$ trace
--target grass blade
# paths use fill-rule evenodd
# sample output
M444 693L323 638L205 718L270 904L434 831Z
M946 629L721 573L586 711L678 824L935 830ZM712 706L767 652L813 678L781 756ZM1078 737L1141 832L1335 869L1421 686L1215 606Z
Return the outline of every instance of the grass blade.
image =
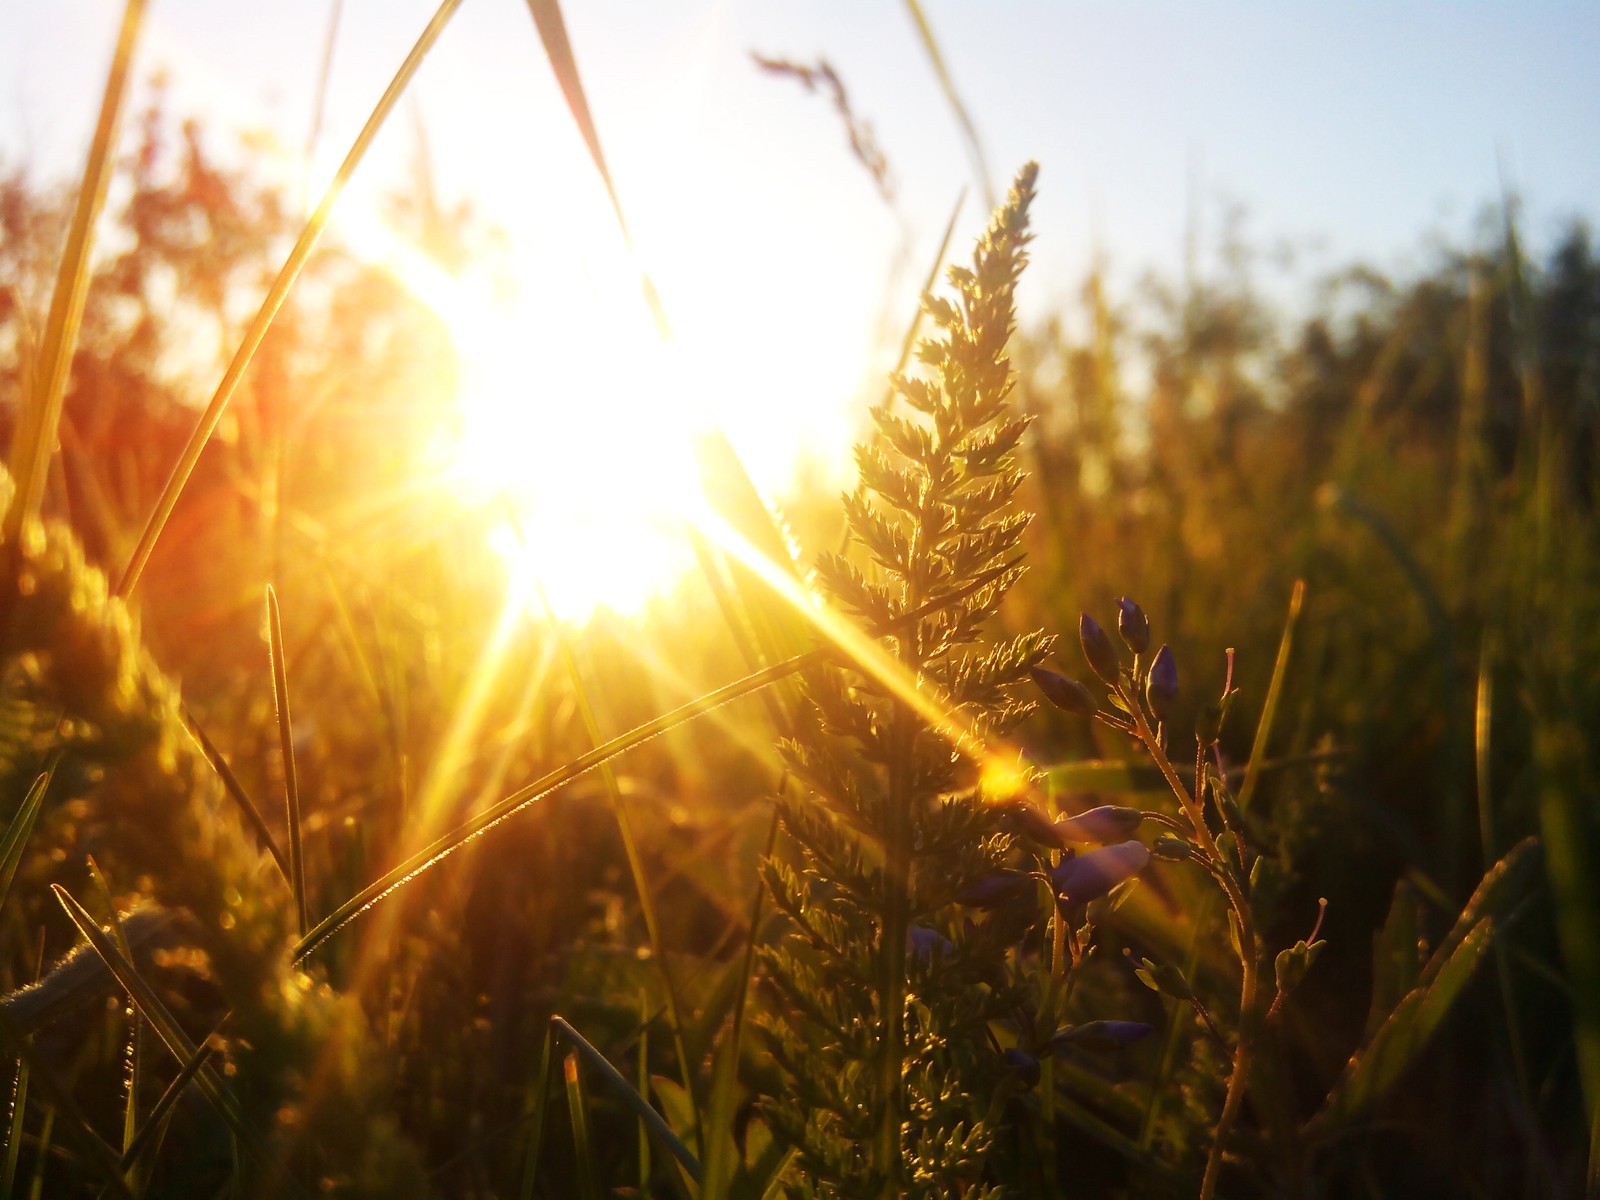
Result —
M101 106L55 282L45 332L33 378L33 394L27 398L12 445L11 468L16 487L3 529L6 545L14 546L25 521L38 512L59 427L62 406L88 290L94 227L104 205L115 164L113 149L134 52L143 18L144 0L127 0Z
M549 793L623 753L674 728L840 653L834 646L824 645L787 661L756 671L642 724L535 780L429 844L336 908L306 934L294 948L294 961L301 961L366 910L473 839ZM962 588L928 602L887 626L870 631L870 636L881 637L920 620L1015 569L1015 561L984 574Z
M534 1186L541 1160L546 1123L553 1057L554 1028L547 1026L533 1098L534 1109L528 1145L524 1158L519 1195L520 1200L532 1200Z
M295 903L299 934L304 939L309 925L306 900L300 807L279 604L274 588L268 584L266 591L270 664L273 678L275 716L277 721L287 809L289 877Z
M3 1167L0 1167L0 1200L11 1200L13 1192L26 1111L29 1076L27 1060L19 1059L16 1069Z
M673 1155L697 1183L701 1178L701 1168L695 1157L655 1109L600 1052L583 1038L581 1034L559 1015L552 1015L551 1027L598 1070L619 1096L636 1114L663 1148ZM566 1061L570 1101L575 1070L575 1057L570 1053ZM574 1133L577 1137L577 1117L575 1113Z
M580 1195L586 1200L601 1200L599 1181L587 1119L588 1102L577 1052L572 1050L564 1060L564 1073L574 1147L580 1186Z
M558 0L528 0L529 10L568 108L606 190L624 240L631 252L633 244L614 182L601 147L597 130L588 103ZM641 270L641 289L659 330L664 337L670 332L670 326L656 289L648 274Z
M685 1086L692 1098L696 1094L694 1064L686 1052L683 1037L684 1026L677 986L670 970L660 929L660 922L628 807L610 765L602 762L598 767L616 820L645 925L652 956L660 978ZM591 745L600 745L601 733L566 626L558 620L541 582L538 592L572 686L574 699Z
M132 1200L132 1195L123 1180L117 1154L95 1131L65 1085L56 1077L50 1063L40 1057L31 1040L0 1006L0 1040L6 1053L27 1065L30 1087L39 1091L41 1100L63 1119L70 1138L115 1195Z
M938 281L941 268L947 256L957 221L965 200L966 192L964 187L958 195L943 233L940 244L921 289L921 296L930 294ZM923 306L919 304L903 338L893 375L898 375L905 370L914 351L924 312ZM895 393L891 384L885 398L886 403L892 400Z
M182 717L186 728L222 783L224 788L273 860L285 882L292 886L292 878L289 864L259 809L246 792L221 753L210 740L188 709L183 707Z
M1299 578L1294 585L1273 671L1252 746L1244 780L1238 791L1237 803L1241 811L1247 811L1260 776L1268 745L1279 708L1295 635L1303 605L1305 593L1305 581Z
M1591 753L1589 741L1575 723L1546 717L1535 733L1535 760L1539 773L1539 819L1558 942L1572 994L1571 1002L1579 1073L1591 1128L1600 1135L1600 874L1600 853L1595 846L1592 809L1596 780L1585 764ZM1591 1143L1591 1176L1600 1168L1600 1139Z
M125 1099L122 1144L124 1156L133 1139L138 1125L138 1099L143 1081L143 1050L142 1021L136 1012L130 1015L127 1092ZM109 924L117 949L128 962L134 962L133 950L120 916L109 884L92 854L87 861L91 884L103 908L109 913ZM130 1187L137 1187L137 1180L131 1174L128 1179Z
M1485 918L1455 948L1432 979L1406 995L1364 1048L1352 1057L1345 1074L1333 1090L1327 1102L1308 1127L1313 1136L1333 1134L1389 1090L1418 1057L1470 979L1491 938L1494 921Z
M209 1036L183 1064L180 1070L158 1099L143 1123L123 1151L121 1165L125 1168L131 1168L148 1148L153 1149L158 1147L173 1108L185 1089L209 1060L213 1052L213 1044Z
M751 979L754 972L757 939L766 890L758 881L752 902L748 930L735 997L731 1006L732 1024L727 1037L718 1048L713 1068L713 1078L705 1140L708 1147L705 1178L700 1200L723 1200L728 1196L737 1164L733 1134L740 1057ZM778 812L774 806L764 857L770 858L775 850L779 826Z
M327 225L338 198L384 122L462 1L443 0L376 105L280 270L173 469L116 588L116 595L126 598L136 586L153 549L203 451L270 326Z
M925 13L919 0L905 0L908 11L917 27L924 49L937 76L946 98L963 132L972 161L973 168L983 189L987 209L992 210L998 206L991 184L991 175L979 134L960 96Z
M36 778L0 840L0 907L3 905L42 806L60 756L59 751L54 753L45 770Z
M136 1007L181 1064L196 1056L197 1049L150 986L125 958L82 906L60 884L52 884L52 890L70 918L123 987ZM201 1092L227 1124L239 1143L275 1181L286 1179L298 1194L307 1195L304 1190L260 1143L245 1124L238 1101L214 1073L203 1067L195 1074L195 1081Z

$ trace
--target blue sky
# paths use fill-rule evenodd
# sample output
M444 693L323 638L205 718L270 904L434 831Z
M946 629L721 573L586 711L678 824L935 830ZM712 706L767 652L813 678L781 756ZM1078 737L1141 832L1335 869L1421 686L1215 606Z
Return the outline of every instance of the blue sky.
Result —
M1527 199L1526 230L1537 248L1571 215L1600 216L1600 4L1450 2L1224 3L926 0L925 8L981 135L997 187L1027 157L1042 162L1034 270L1024 289L1025 313L1037 316L1070 297L1097 252L1125 287L1146 269L1177 273L1191 211L1214 241L1224 197L1245 206L1254 239L1298 247L1300 279L1360 257L1390 269L1423 262L1430 235L1465 241L1505 178ZM777 391L857 395L883 364L872 340L907 314L956 194L974 181L965 148L904 6L896 0L568 0L565 16L604 142L643 255L684 324L737 330L752 370L767 370ZM446 197L468 197L522 246L531 286L556 291L605 269L568 243L602 247L610 220L521 0L468 0L416 83L410 115L420 116ZM331 0L152 0L140 68L168 68L176 108L205 116L224 146L238 130L265 129L280 139L285 177L298 173ZM121 5L109 0L0 0L0 152L63 176L75 171L88 135ZM433 7L426 0L346 0L314 186L325 180ZM899 201L892 213L852 158L828 102L754 69L749 51L834 64L890 161ZM413 120L386 129L349 205L358 212L400 181L415 144ZM982 225L983 204L973 196L965 207L957 249Z

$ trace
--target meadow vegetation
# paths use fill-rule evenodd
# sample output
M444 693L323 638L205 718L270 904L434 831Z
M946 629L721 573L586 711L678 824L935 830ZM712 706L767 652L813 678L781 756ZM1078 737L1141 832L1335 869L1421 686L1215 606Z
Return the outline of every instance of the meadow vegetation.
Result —
M1037 168L1023 168L983 236L923 299L923 340L865 426L845 496L787 498L780 525L721 442L702 458L717 533L698 543L700 571L638 616L562 622L506 601L505 565L486 549L488 513L437 483L459 365L442 319L389 273L336 244L314 248L276 190L218 165L198 124L175 125L156 95L119 158L98 143L90 167L123 176L111 237L93 254L82 230L94 180L59 193L0 163L0 430L9 449L0 584L0 1032L11 1095L0 1196L910 1197L1600 1196L1600 255L1577 224L1540 260L1525 252L1509 201L1476 239L1403 279L1357 267L1329 280L1309 314L1290 319L1262 300L1242 244L1219 275L1118 297L1097 274L1058 321L1016 329ZM470 212L413 203L396 210L414 242L448 268L486 240ZM254 336L207 439L191 440L210 387ZM266 326L256 312L297 236L303 271ZM188 444L197 451L157 542L147 524ZM532 5L554 62L564 41L554 5Z

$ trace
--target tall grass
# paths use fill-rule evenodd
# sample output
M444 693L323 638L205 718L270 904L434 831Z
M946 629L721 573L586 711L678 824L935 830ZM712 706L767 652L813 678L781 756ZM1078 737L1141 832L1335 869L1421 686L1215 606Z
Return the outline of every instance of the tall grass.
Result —
M457 6L445 0L398 71L300 235L272 277L197 424L117 355L94 250L142 8L129 3L86 168L72 200L43 337L3 378L14 398L0 599L1 1041L17 1064L1 1181L6 1194L484 1196L649 1193L690 1197L1079 1195L1315 1196L1367 1192L1594 1194L1600 1167L1600 897L1596 893L1597 430L1600 267L1577 232L1546 265L1529 263L1512 216L1483 249L1377 291L1353 328L1314 318L1280 351L1243 280L1197 281L1150 314L1148 428L1128 437L1130 318L1097 275L1085 291L1089 339L1012 328L1034 174L1026 170L948 298L924 297L931 338L911 334L858 461L861 489L813 503L854 548L805 568L724 440L702 447L711 518L697 532L702 578L651 619L567 628L536 615L481 633L504 599L474 517L421 488L419 454L366 470L340 458L327 422L296 443L251 416L238 442L215 442L225 411L272 403L273 387L338 393L355 345L389 347L356 388L367 406L401 393L427 316L321 240L341 191ZM535 28L622 231L622 209L559 4L529 0ZM132 393L132 425L176 461L158 472L81 412ZM987 184L982 151L925 11L907 5ZM314 338L293 284L319 271L342 305ZM122 505L141 514L131 557L84 516ZM192 608L142 586L163 537ZM373 510L422 536L395 549L340 522ZM243 509L269 474L278 518L265 555ZM699 660L673 681L648 666L669 643ZM1044 630L1079 631L1079 650L1051 652ZM1118 644L1095 623L1119 596ZM252 801L283 789L282 821Z

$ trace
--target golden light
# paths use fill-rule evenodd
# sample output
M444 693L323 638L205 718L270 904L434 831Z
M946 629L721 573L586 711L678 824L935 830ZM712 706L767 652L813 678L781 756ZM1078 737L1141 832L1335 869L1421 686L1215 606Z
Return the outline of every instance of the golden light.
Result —
M683 522L695 520L701 503L693 450L696 435L713 428L725 433L751 478L768 498L788 493L807 459L830 484L843 481L849 466L853 411L868 376L870 343L861 334L876 298L837 295L828 279L791 263L775 278L754 277L748 248L772 241L761 215L712 211L701 196L663 191L639 215L641 251L629 249L609 209L589 189L547 185L544 209L507 231L508 260L461 279L442 270L374 218L342 221L358 252L382 264L446 321L461 363L460 440L451 449L461 493L473 502L506 509L488 536L506 566L512 586L536 612L542 610L541 590L558 616L582 622L599 606L634 614L695 565ZM640 278L647 264L664 300L673 332L663 337L645 300Z

